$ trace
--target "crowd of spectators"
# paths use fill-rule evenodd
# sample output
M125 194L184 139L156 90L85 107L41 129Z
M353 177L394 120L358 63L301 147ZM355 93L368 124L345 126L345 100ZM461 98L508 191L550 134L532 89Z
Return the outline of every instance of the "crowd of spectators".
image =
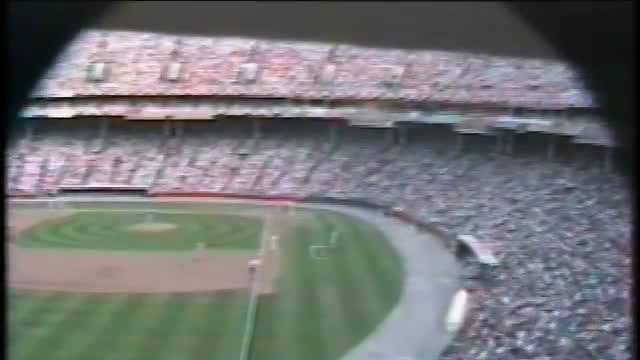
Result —
M476 278L478 263L465 263L464 287L471 291L472 308L465 324L441 360L574 359L624 360L630 358L630 202L621 176L603 168L599 158L580 163L574 157L549 159L544 151L526 151L518 145L514 154L494 153L498 147L475 146L472 140L459 150L447 136L427 136L401 145L388 142L382 131L342 129L338 142L329 141L317 131L267 131L257 139L247 130L212 128L205 124L177 133L156 125L135 125L130 122L125 128L113 127L106 131L92 125L41 129L21 135L9 148L8 190L13 193L48 193L66 186L94 185L99 186L122 185L169 191L206 191L260 195L319 196L362 199L396 206L425 222L436 224L454 234L470 234L491 245L501 261L486 278ZM570 66L555 62L433 51L382 50L354 46L232 38L189 37L119 31L87 31L70 44L33 94L40 97L175 95L220 95L312 99L397 99L551 109L588 108L595 104ZM129 105L116 102L103 107L124 109ZM574 145L569 152L577 152L580 145ZM88 106L88 113L100 111Z
M591 97L569 65L557 62L495 57L472 54L430 51L381 50L354 46L232 38L181 37L166 35L120 31L114 32L89 31L82 34L66 49L35 92L39 96L58 97L95 95L233 95L237 96L342 99L393 99L504 105L511 106L554 108L589 107L593 105ZM102 64L95 78L88 78L92 64ZM169 68L175 70L175 77L166 78Z
M380 131L345 129L337 144L330 144L316 132L280 133L276 131L265 132L259 140L237 131L204 131L205 125L196 131L186 129L182 136L167 136L159 125L152 130L146 124L137 131L114 129L101 138L97 129L72 132L52 129L22 136L11 147L9 153L9 190L20 192L50 191L62 185L110 184L140 186L161 190L240 192L244 194L352 197L393 204L427 222L435 223L455 234L472 234L481 241L490 242L501 262L482 283L472 277L465 280L465 287L471 290L473 307L467 322L441 359L612 359L630 359L629 289L630 283L630 203L621 176L603 169L599 158L581 165L565 158L550 161L543 153L527 152L517 146L514 155L494 154L490 147L474 147L473 142L466 144L462 152L453 153L451 143L441 137L426 138L400 145L385 142ZM466 269L472 272L474 264L470 262Z

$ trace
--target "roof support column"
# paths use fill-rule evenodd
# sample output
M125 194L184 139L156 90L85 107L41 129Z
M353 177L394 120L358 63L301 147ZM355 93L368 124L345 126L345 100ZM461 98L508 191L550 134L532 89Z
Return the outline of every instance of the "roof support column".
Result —
M455 148L454 150L455 154L459 154L463 151L464 145L464 140L463 135L457 132L456 133L456 143Z
M166 138L171 136L171 121L165 120L164 121L163 128L163 132Z
M109 121L108 119L102 119L100 126L100 131L99 135L103 138L107 136L108 133Z
M108 119L102 119L100 123L100 126L98 135L98 139L97 143L94 147L95 152L96 151L102 151L104 146L105 141L108 135L108 131L110 122Z
M260 119L256 118L254 118L252 122L252 139L256 141L260 139L261 135L261 123Z
M407 134L406 132L407 130L405 125L404 127L401 123L397 128L398 136L398 140L400 145L404 145L408 144Z
M513 155L514 151L514 142L515 134L513 131L509 131L506 135L505 153L509 155Z
M180 122L175 122L175 128L176 146L178 151L181 151L183 141L184 129L184 122L182 121L178 121Z
M496 143L495 152L497 154L501 154L503 146L503 136L504 136L503 132L499 131L496 131L495 134Z
M584 148L586 145L582 144L578 144L574 143L575 149L576 147L574 161L574 165L576 168L580 168L585 161L586 159L587 161L588 157Z
M384 140L386 145L395 145L396 141L395 140L395 127L392 127L384 129L385 134L384 136Z
M555 156L557 138L556 135L551 133L552 134L548 134L548 138L547 153L547 160L554 160Z
M606 172L610 172L612 171L613 163L613 148L609 146L605 146L604 148L605 154L604 164L604 168Z
M328 128L329 144L330 148L333 148L336 144L338 135L338 131L337 124L335 121L331 121Z
M27 121L29 122L25 122L26 132L26 137L27 143L30 143L33 137L34 130L33 125L33 121Z
M509 155L513 155L514 149L515 133L515 129L512 129L508 131L507 130L504 147L504 152ZM511 107L510 112L510 117L513 119L517 118L516 117L516 109ZM516 130L520 126L518 121L516 128Z

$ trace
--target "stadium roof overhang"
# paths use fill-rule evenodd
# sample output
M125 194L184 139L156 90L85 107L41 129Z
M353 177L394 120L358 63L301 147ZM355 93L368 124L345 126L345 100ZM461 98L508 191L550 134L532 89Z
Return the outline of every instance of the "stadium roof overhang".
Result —
M533 58L560 59L556 51L548 44L503 2L245 2L147 1L143 2L121 2L105 15L95 26L100 28L121 30L125 29L166 33L194 34L216 36L243 36L255 38L289 39L338 43L349 43L377 47L416 49L436 49L452 51L469 51L497 55Z
M519 132L537 132L563 135L573 137L575 143L586 143L604 146L615 146L614 141L602 123L594 116L574 116L570 119L558 115L550 117L542 115L536 117L532 115L522 116L508 115L499 111L475 111L471 112L453 111L436 111L409 109L391 109L348 105L334 106L269 102L242 103L226 102L180 101L143 101L132 102L130 98L111 101L101 99L76 99L68 101L40 102L26 107L22 113L23 117L62 119L84 118L88 117L117 118L132 120L205 120L217 118L233 117L318 119L333 120L338 119L347 120L352 126L386 128L394 127L396 123L408 122L422 124L439 124L452 126L456 132L463 134L491 134L495 129L509 130Z

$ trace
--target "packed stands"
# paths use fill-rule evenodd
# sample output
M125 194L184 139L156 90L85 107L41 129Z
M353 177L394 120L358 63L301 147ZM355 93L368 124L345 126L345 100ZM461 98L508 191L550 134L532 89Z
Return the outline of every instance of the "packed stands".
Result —
M9 146L8 192L13 193L45 193L76 185L127 185L154 190L203 191L265 195L325 196L363 199L392 205L458 235L471 234L481 242L490 242L498 261L487 280L477 278L478 262L467 262L465 284L473 303L472 314L441 359L629 359L630 201L623 181L614 168L615 143L590 112L593 102L571 69L562 64L439 52L416 52L242 39L178 38L166 35L119 32L87 32L72 44L33 95L41 100L26 108L24 116L40 119ZM363 108L362 99L423 101L429 104ZM102 81L86 81L86 65L99 62L106 64ZM491 110L451 106L462 104L492 104ZM178 72L177 80L163 79L163 72ZM204 100L191 95L212 96Z
M127 32L88 31L82 34L71 44L34 93L38 97L108 96L172 96L201 95L351 100L383 99L501 105L514 107L565 108L581 108L593 106L593 101L571 68L562 63L534 60L491 57L475 54L440 52L414 52L365 48L352 46L230 38L177 37L168 35ZM88 80L88 66L102 63L100 74ZM173 63L176 77L168 80L166 73Z

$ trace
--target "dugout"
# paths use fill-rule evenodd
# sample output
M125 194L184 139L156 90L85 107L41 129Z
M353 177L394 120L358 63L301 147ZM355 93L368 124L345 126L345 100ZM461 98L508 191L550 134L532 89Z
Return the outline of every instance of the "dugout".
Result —
M148 193L148 187L124 186L60 186L59 190L55 194L55 195L68 197L107 196L145 197Z

